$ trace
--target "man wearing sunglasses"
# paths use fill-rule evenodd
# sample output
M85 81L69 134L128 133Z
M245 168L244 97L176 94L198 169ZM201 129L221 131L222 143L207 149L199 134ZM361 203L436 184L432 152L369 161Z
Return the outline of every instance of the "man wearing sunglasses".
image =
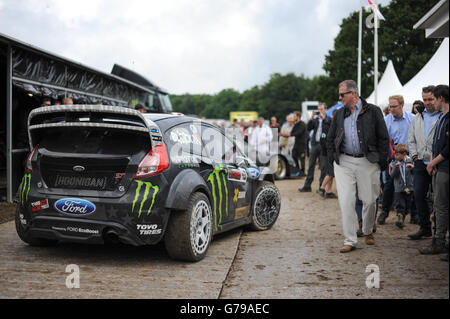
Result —
M373 104L369 104L358 96L358 88L354 80L347 80L339 83L339 99L345 106L337 111L332 121L327 138L327 153L330 164L334 163L334 167L339 204L341 209L344 238L344 246L340 249L340 253L346 253L356 249L357 237L355 223L355 217L356 185L359 191L359 197L363 203L363 230L366 245L374 245L373 227L375 223L376 201L379 194L380 182L380 171L387 168L389 137L381 109Z

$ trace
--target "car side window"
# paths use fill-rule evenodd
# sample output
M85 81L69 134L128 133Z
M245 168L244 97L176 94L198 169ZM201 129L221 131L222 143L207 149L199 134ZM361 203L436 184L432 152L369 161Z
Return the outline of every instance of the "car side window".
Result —
M169 147L168 152L172 162L179 163L193 163L198 162L198 157L202 156L201 134L200 125L190 122L188 123L182 123L171 128L165 132L165 139L168 143Z
M232 142L219 130L211 126L203 125L202 128L202 139L203 147L202 156L206 156L215 162L220 163L232 163L234 162L233 158L235 157L237 151Z

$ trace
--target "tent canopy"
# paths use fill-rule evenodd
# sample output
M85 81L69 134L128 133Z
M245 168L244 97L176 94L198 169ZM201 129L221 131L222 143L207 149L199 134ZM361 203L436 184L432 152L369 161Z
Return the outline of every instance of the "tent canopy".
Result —
M377 95L377 104L382 107L386 106L381 104L385 101L388 100L389 96L393 95L393 93L401 89L402 85L399 80L391 60L389 60L385 70L381 79L378 84ZM373 91L371 95L366 99L368 103L375 104L375 91Z
M416 100L422 100L422 88L429 85L435 85L444 84L449 85L449 39L445 38L438 50L436 52L423 68L408 82L400 89L394 92L390 95L402 95L405 101L405 105L404 109L407 111L411 111L413 102ZM383 100L379 100L378 103L381 106L385 106L389 103L388 98Z

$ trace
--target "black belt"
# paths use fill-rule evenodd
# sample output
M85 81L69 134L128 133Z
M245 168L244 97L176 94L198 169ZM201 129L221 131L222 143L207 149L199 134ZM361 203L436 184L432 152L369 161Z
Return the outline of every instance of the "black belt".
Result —
M349 156L357 158L361 158L364 157L364 154L352 154L344 152L344 154Z

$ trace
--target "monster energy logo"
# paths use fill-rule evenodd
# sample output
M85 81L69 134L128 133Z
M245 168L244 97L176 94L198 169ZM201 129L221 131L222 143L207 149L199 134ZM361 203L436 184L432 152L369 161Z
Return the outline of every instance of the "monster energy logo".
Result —
M20 197L19 197L21 205L23 206L24 205L24 201L27 201L28 199L28 195L30 190L31 180L31 174L29 173L23 176L20 187Z
M143 207L149 196L150 189L153 189L153 192L151 202L147 211L147 216L149 215L155 202L156 195L159 191L159 187L156 185L153 186L152 183L137 180L134 182L138 183L134 200L132 206L132 212L134 212L135 207L138 200L140 196L141 190L143 185L145 185L145 189L143 192L143 197L142 197L138 212L138 217L140 217L142 212Z
M225 191L225 212L228 217L228 189L225 177L227 173L227 170L224 170L222 165L215 167L213 171L209 176L207 180L211 183L214 206L215 221L216 231L219 224L220 225L222 221L222 198L223 200L222 181L223 183L223 187ZM217 201L216 188L215 183L217 183L217 189L219 197L219 201ZM217 210L219 213L219 220L217 223Z

